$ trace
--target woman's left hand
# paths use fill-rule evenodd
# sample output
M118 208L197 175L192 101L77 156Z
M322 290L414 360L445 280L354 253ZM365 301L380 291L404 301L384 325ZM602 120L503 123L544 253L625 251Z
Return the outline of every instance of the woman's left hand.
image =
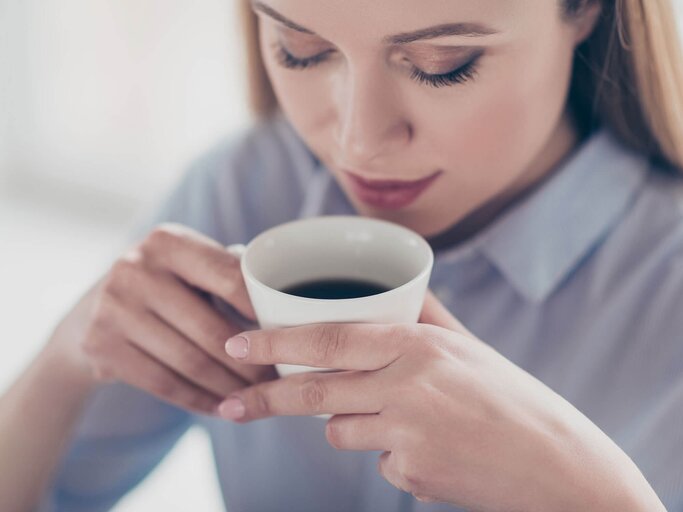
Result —
M625 464L615 444L574 407L555 392L470 333L429 291L418 324L317 324L281 329L247 331L240 334L249 342L225 344L229 354L244 362L265 365L282 363L348 370L337 372L306 372L251 386L232 394L219 408L221 415L241 423L271 416L333 414L326 427L327 441L338 450L382 450L377 469L388 482L424 501L438 501L481 511L608 510L601 501L619 486L619 473L612 464ZM619 499L612 510L628 510Z

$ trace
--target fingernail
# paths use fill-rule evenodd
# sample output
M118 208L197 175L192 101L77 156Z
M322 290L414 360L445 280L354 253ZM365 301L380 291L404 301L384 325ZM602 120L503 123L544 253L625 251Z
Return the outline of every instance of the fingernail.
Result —
M248 353L248 341L245 337L241 336L236 336L231 338L226 342L225 349L228 354L233 357L239 359L243 359L247 357Z
M219 414L224 418L234 420L242 417L245 413L245 406L239 398L235 397L231 397L226 400L219 405L218 410Z

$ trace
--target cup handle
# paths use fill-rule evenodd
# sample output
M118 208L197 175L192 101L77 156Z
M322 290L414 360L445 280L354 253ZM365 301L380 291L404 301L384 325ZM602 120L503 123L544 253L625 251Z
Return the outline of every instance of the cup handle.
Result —
M246 250L246 246L243 244L232 244L227 246L226 247L226 251L235 256L239 259L241 259Z
M217 296L212 296L211 300L215 308L223 315L239 325L246 330L255 326L259 324L244 317L231 305L227 303ZM232 244L225 247L226 251L240 260L246 250L246 246L243 244Z

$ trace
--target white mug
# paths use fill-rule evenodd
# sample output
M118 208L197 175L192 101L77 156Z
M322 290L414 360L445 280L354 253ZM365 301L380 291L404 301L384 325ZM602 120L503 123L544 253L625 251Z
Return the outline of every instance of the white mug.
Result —
M386 221L359 216L320 216L285 223L266 230L250 241L247 245L235 244L228 246L227 250L241 259L241 269L260 328L266 329L288 327L316 323L344 322L365 323L416 323L421 312L433 265L434 257L431 247L421 235L405 227ZM323 299L297 296L281 291L295 284L330 278L356 279L382 284L388 291L355 298ZM305 371L320 371L328 369L288 364L275 364L280 377Z

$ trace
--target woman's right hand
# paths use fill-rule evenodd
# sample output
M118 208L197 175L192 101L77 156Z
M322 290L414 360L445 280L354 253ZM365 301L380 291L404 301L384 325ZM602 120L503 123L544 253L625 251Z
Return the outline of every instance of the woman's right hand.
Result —
M217 405L232 392L246 385L278 377L274 367L243 364L232 360L225 353L224 345L228 338L245 329L234 321L227 319L211 305L210 295L217 296L235 308L245 318L256 321L240 268L239 259L214 240L179 224L165 224L156 228L140 243L117 260L108 272L78 303L55 330L50 345L68 356L69 364L94 385L101 381L120 380L193 412L213 414Z

